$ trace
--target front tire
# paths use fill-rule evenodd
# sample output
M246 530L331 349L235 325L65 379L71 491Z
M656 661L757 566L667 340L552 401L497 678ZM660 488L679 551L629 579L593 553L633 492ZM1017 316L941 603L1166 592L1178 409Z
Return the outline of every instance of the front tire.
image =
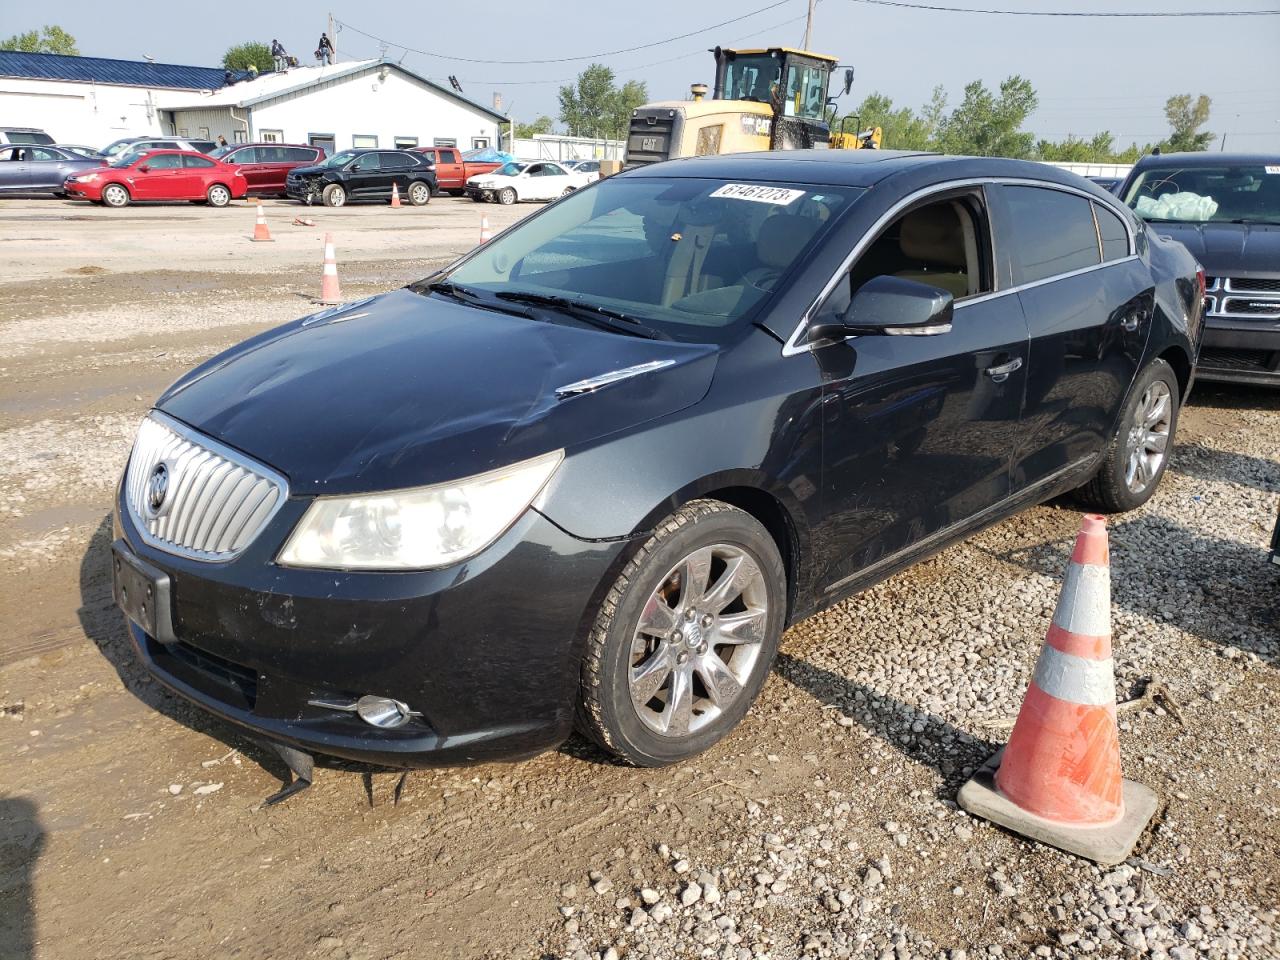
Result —
M343 207L347 200L347 194L345 190L341 185L335 184L331 184L326 186L323 192L323 201L326 206L334 208Z
M1078 498L1088 507L1099 512L1116 513L1133 510L1147 502L1154 494L1165 471L1174 442L1179 411L1179 387L1176 375L1167 362L1158 359L1151 362L1137 377L1120 418L1116 433L1107 449L1103 462L1095 476L1077 491Z
M131 201L131 196L127 188L122 185L113 183L103 188L102 193L102 201L106 206L119 209L128 206Z
M498 202L503 205L510 205L516 203L518 198L514 188L509 187L501 189L497 196Z
M215 184L210 186L207 192L207 201L212 207L219 208L225 207L231 202L231 192L227 187L221 184Z
M410 184L408 191L408 198L411 204L415 206L422 206L427 204L431 198L431 188L424 182L418 181Z
M786 578L780 554L769 532L749 514L716 500L693 501L665 519L623 570L603 602L589 638L583 664L579 727L606 750L637 766L660 766L678 762L712 747L738 724L758 695L770 671L785 622Z

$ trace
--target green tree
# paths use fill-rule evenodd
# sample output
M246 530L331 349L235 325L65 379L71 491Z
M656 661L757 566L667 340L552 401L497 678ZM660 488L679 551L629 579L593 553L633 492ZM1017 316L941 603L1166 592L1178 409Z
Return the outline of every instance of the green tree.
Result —
M543 115L530 123L516 122L516 138L526 139L538 135L551 133L554 125L553 118Z
M229 48L224 55L222 63L225 69L235 71L249 70L251 65L256 67L259 72L269 72L274 70L274 61L268 45L260 42L252 41Z
M1202 94L1193 101L1191 93L1172 96L1166 101L1165 114L1171 129L1171 136L1162 144L1162 148L1172 152L1191 151L1204 151L1216 137L1212 132L1199 130L1209 119L1211 107L1211 98Z
M629 81L620 88L615 87L613 70L601 64L593 63L578 75L574 84L559 88L560 119L572 136L621 138L628 128L631 114L635 108L648 101L647 87L643 82Z
M624 139L629 128L631 116L634 111L649 100L647 85L642 81L627 81L616 93L612 101L609 120L606 126L612 139Z
M34 53L47 53L71 56L80 56L74 37L57 25L44 25L40 31L34 30L14 35L0 43L0 50Z
M885 149L928 150L933 146L936 127L925 115L916 115L910 107L903 107L895 110L891 98L878 92L872 92L845 118L844 129L851 133L855 124L859 131L878 127L882 128L883 138L881 146Z
M1020 128L1037 105L1038 99L1032 84L1024 78L1014 75L1001 82L998 95L993 94L980 80L967 84L962 102L942 123L938 140L943 153L1026 158L1032 155L1035 145L1035 135Z

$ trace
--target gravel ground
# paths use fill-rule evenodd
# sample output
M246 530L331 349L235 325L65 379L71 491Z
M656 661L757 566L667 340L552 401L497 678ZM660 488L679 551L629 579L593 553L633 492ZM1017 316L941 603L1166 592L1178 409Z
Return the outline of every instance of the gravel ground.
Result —
M8 629L0 641L0 959L129 957L550 958L1048 957L1257 958L1275 956L1280 901L1280 578L1264 557L1280 489L1280 393L1199 388L1184 413L1171 470L1149 506L1112 522L1113 623L1120 699L1124 772L1156 790L1161 807L1129 863L1106 871L968 817L953 804L958 785L1007 738L1058 593L1079 516L1067 502L1034 508L792 629L760 701L736 734L704 756L667 770L621 768L578 739L529 763L410 773L395 804L396 775L338 765L322 769L313 789L278 809L257 810L281 772L254 742L157 690L133 663L105 574L108 501L134 426L154 395L186 368L247 334L309 309L303 299L319 280L312 251L299 241L253 247L208 211L138 210L141 249L175 251L162 262L116 251L100 273L76 222L49 215L38 228L51 244L22 262L31 276L0 279L0 331L15 348L0 364L0 603ZM445 226L435 240L418 228L387 238L388 213L359 209L345 222L343 282L349 297L394 286L450 256L477 214L473 204L431 204ZM0 221L20 233L21 219L56 207L5 203ZM211 274L195 256L206 232L227 268Z

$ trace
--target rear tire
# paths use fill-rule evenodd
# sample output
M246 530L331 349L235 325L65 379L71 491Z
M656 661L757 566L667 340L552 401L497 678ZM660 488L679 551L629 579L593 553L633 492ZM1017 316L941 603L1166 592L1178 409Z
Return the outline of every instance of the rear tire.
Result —
M517 202L518 198L517 194L514 188L508 187L502 189L497 196L498 202L503 205L511 205Z
M231 200L231 192L227 187L221 184L213 184L208 188L207 195L207 199L210 206L217 208L227 207Z
M600 607L584 656L578 723L583 732L613 754L637 766L660 766L684 760L713 746L738 724L758 695L770 671L785 622L787 589L785 571L776 545L767 530L749 514L719 501L698 499L667 517L622 571Z
M335 184L331 184L326 186L323 192L323 201L325 206L336 208L344 206L347 201L347 194L345 190L341 185Z
M117 209L127 207L131 201L131 196L127 188L120 184L113 183L105 186L102 191L102 201L106 206Z
M431 198L431 191L430 186L426 183L421 181L417 181L410 184L407 192L409 201L413 206L422 206L427 204Z
M1077 498L1090 509L1105 513L1127 512L1141 506L1153 496L1167 466L1174 445L1179 409L1179 387L1176 375L1167 362L1158 359L1151 362L1136 378L1103 461L1094 477L1076 491Z

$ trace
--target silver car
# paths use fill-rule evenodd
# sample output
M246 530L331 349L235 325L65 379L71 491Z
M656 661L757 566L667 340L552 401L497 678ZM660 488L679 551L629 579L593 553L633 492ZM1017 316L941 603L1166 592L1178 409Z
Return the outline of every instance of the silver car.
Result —
M25 195L64 195L63 186L67 178L101 166L102 162L56 146L24 144L9 144L0 146L0 196Z

